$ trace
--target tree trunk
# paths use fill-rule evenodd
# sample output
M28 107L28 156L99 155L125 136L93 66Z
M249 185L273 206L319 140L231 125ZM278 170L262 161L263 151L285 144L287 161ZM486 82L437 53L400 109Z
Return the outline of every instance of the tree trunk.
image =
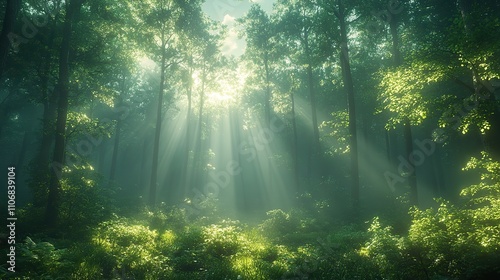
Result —
M5 70L6 65L6 61L10 47L10 40L9 35L12 31L19 11L21 6L21 0L7 0L3 23L2 31L0 34L0 78Z
M115 130L115 135L112 158L110 170L110 180L112 183L115 179L115 176L117 167L118 151L119 151L120 137L122 124L122 120L118 118Z
M313 150L313 154L315 158L319 153L320 148L319 141L319 129L317 121L316 98L314 87L313 70L312 71L311 58L308 36L307 31L304 40L306 56L308 59L307 70L308 88L310 97L311 109L311 113L314 139L313 140L314 145Z
M271 97L272 99L271 93L270 82L269 63L268 54L266 50L264 57L265 74L266 84L266 88L265 113L266 125L272 126L271 125Z
M413 150L412 134L410 120L406 117L404 120L404 134L406 150L406 158L410 167L408 179L410 190L409 200L411 205L418 206L418 193L416 175L416 168L413 162L412 156Z
M9 108L7 105L7 102L10 97L14 95L14 92L11 90L9 90L9 92L7 96L0 102L0 138L1 140L3 136L2 132L4 127L7 122L9 114L10 109Z
M51 32L48 39L46 56L40 77L40 87L43 109L41 142L39 148L35 161L34 173L32 175L36 184L44 183L48 183L50 175L49 167L50 155L54 141L54 132L53 128L57 117L57 97L56 92L49 90L49 84L52 60L53 56L52 53L54 42L56 27L58 20L58 15L56 15L50 26ZM39 201L36 197L34 201Z
M386 150L387 161L392 167L392 160L391 147L391 143L389 134L389 130L385 129L384 130L385 134Z
M440 155L438 147L436 147L436 150L431 160L432 160L432 166L434 178L434 185L435 183L434 192L434 196L437 197L443 197L444 194L442 190L443 188L443 174L440 161Z
M190 183L191 171L189 168L189 163L191 143L191 131L192 109L192 72L193 74L192 67L192 57L190 57L189 65L187 94L188 100L188 105L186 117L186 131L184 163L184 191L188 190ZM189 194L184 193L185 196Z
M416 175L416 168L411 157L413 152L413 140L411 128L411 123L409 118L405 117L403 122L404 126L404 135L406 150L406 158L410 166L410 174L408 178L408 183L410 188L410 192L409 199L411 205L418 205L418 189ZM398 25L397 15L394 15L389 23L390 31L392 39L392 49L393 63L394 67L398 67L402 65L403 61L399 46Z
M63 31L63 36L60 49L59 68L59 78L57 89L59 96L55 137L55 144L49 188L48 198L45 216L45 220L48 226L54 226L58 218L58 209L60 201L60 177L62 173L61 167L64 165L65 145L65 133L68 110L69 82L69 62L70 44L73 22L84 0L71 0L67 8Z
M199 112L197 130L197 134L195 146L194 170L196 174L195 178L195 185L199 185L202 177L202 135L203 129L202 131L203 119L203 111L205 99L205 88L206 72L205 65L203 65L202 73L201 88L200 94Z
M339 15L341 42L341 48L340 59L344 84L344 86L347 92L348 99L349 121L350 146L351 164L351 178L352 182L351 197L354 215L357 216L359 209L359 177L358 154L357 132L355 104L355 94L349 58L348 47L347 28L342 0L338 0Z
M99 152L97 161L98 163L97 169L100 174L105 174L107 170L106 171L108 165L107 165L105 160L106 158L106 153L108 150L108 146L109 146L107 137L106 139L105 137L102 142L98 148Z
M162 29L161 40L162 44L161 55L161 73L159 95L158 99L157 116L154 141L152 166L150 186L149 195L149 203L150 207L155 208L157 184L158 162L159 152L159 146L161 133L162 119L162 115L163 99L164 91L166 60L166 54L165 31L166 30Z
M292 106L291 110L293 135L294 135L293 140L293 157L294 171L294 175L295 185L298 192L302 191L300 185L299 175L298 154L298 144L297 127L296 123L295 104L294 92L293 86L290 91L290 95Z
M115 119L117 121L115 129L115 136L112 155L110 171L110 180L112 183L115 179L115 177L117 166L117 162L120 142L121 130L123 124L123 120L121 115L116 115ZM120 94L115 98L115 102L114 107L119 109L123 104L123 96L127 95L126 80L126 74L125 70L122 74L122 77L120 89Z
M19 155L17 161L17 165L15 166L23 166L25 155L28 148L29 139L31 138L30 136L30 132L26 131L25 130L23 137L23 139Z
M152 130L148 127L145 132L143 137L143 141L141 157L141 165L137 178L137 186L147 185L149 183L147 179L147 176L143 176L148 172L149 162L150 164L149 158L147 155L150 148L149 142L151 139L152 134ZM140 194L141 198L144 194L144 189L140 188L141 189L137 190Z

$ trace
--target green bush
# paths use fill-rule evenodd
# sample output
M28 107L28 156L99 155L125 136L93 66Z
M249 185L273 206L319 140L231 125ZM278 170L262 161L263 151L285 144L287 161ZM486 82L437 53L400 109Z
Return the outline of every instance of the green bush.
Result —
M26 237L25 242L18 244L16 249L20 252L16 265L17 269L16 275L20 274L25 277L29 277L33 279L51 279L51 276L59 274L67 275L69 263L62 258L66 254L66 249L56 249L52 243L46 242L34 242L30 237Z
M94 226L103 221L111 217L111 213L115 212L114 202L112 198L114 195L114 189L108 188L104 188L103 180L93 169L90 165L86 166L75 167L65 175L61 181L61 196L60 215L60 225L68 228L70 232L77 232L77 228L86 228L86 226Z
M494 279L500 277L500 269L498 265L500 258L500 163L493 161L487 154L483 153L482 159L472 158L463 170L481 170L480 183L466 188L461 192L462 203L458 206L443 200L437 200L440 204L436 210L432 209L420 210L415 208L410 211L412 222L407 237L400 237L392 234L390 227L382 227L378 219L374 219L370 228L371 240L361 249L360 254L371 258L383 276L388 279L405 279L411 275L414 279Z
M204 246L203 248L204 238L203 231L200 227L196 226L188 227L185 231L179 234L176 244L176 250L177 251L173 252L172 263L175 271L185 271L189 272L198 271L203 268L203 254Z
M139 221L117 217L95 226L89 239L77 242L71 246L59 246L66 243L60 240L56 243L36 242L29 238L18 246L20 254L18 266L28 268L16 275L14 279L243 279L494 279L500 278L500 175L500 165L484 154L481 159L471 159L465 170L480 170L480 183L464 189L461 193L461 202L453 204L444 200L438 200L439 206L435 209L424 209L412 208L410 212L411 222L407 232L399 231L397 235L392 227L384 225L379 218L374 218L366 232L363 225L326 226L318 222L312 211L296 211L285 212L279 209L267 212L268 216L257 228L251 228L237 221L225 220L212 221L201 216L189 223L184 210L175 207L143 212L139 215ZM86 220L77 212L72 213L82 221ZM6 271L0 269L0 276L7 276Z
M110 267L103 267L105 277L109 276L110 272L124 274L135 279L158 279L160 276L169 274L168 258L160 253L156 242L159 238L158 232L140 224L132 223L126 220L119 220L102 223L98 228L92 239L93 245L97 248L93 253L102 256L98 257L94 256L94 260L103 258ZM108 271L111 267L112 271Z
M204 235L205 239L204 242L206 247L206 251L213 256L217 257L228 256L236 254L240 247L239 237L242 235L241 231L235 226L230 226L218 225L212 224L214 225L207 226L203 228Z
M294 233L298 231L300 227L300 220L294 216L287 213L280 209L276 209L267 212L268 219L265 220L260 226L261 230L270 236L275 237L279 237L290 233Z

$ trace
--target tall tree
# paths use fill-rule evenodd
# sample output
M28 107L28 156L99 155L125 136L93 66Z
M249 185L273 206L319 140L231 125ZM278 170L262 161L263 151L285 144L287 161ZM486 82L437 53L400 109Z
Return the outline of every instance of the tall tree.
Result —
M59 74L57 87L58 97L57 120L56 124L54 153L53 155L52 172L50 177L49 190L45 218L46 222L49 226L53 226L57 222L58 214L58 208L60 196L60 178L64 162L66 129L66 124L68 115L69 93L69 87L70 71L69 66L70 44L73 27L76 22L77 15L81 8L85 0L71 0L66 7L66 12L62 40L60 48L59 61Z
M179 43L182 36L191 36L192 32L201 26L201 4L199 0L182 1L178 0L162 0L158 2L147 1L140 3L136 3L135 14L138 18L143 17L141 25L144 29L141 39L144 39L143 46L159 63L160 69L160 77L156 113L156 121L153 148L151 176L149 190L149 206L155 207L158 179L158 163L160 142L162 126L164 99L164 93L168 77L165 72L173 66L178 66L183 58L180 55Z
M337 47L342 74L344 88L347 94L349 122L349 142L351 177L351 201L355 216L359 209L359 175L358 152L356 105L355 93L349 54L349 24L348 19L353 7L349 7L341 0L329 2L325 1L322 6L327 15L337 18L338 25L332 29L326 31L333 44Z
M51 16L49 11L44 11L48 19L48 27L49 33L41 49L43 59L41 68L38 72L39 80L40 99L43 106L42 124L41 133L42 135L37 155L36 155L32 177L37 185L42 184L48 184L50 173L49 166L52 149L54 142L54 127L57 111L57 93L53 87L54 72L57 71L57 61L53 58L58 54L54 46L56 39L59 21L60 13L58 12ZM61 8L61 1L54 1L53 11L59 11ZM42 195L37 194L35 189L35 199L34 204L37 205ZM39 189L45 192L47 185Z
M258 68L262 68L263 71L259 71L263 76L265 92L265 99L264 103L265 111L265 119L267 124L271 126L271 117L272 107L271 102L272 98L271 79L271 70L272 56L275 49L273 45L273 38L275 35L275 29L274 24L266 13L262 9L260 5L254 4L244 18L239 21L244 25L244 33L246 37L247 47L244 55L253 60Z
M206 96L207 90L213 83L219 79L217 76L221 74L216 70L221 66L220 64L221 60L219 48L219 36L206 33L200 38L203 38L203 42L198 50L195 59L195 63L197 64L199 79L198 96L198 116L195 147L194 148L194 171L199 173L201 175L203 172L202 168L203 164L203 158L204 150L203 152L204 121ZM198 175L198 179L202 177Z
M410 172L408 179L410 190L409 200L412 205L418 205L418 195L417 180L416 167L412 158L412 153L414 152L412 130L410 117L405 116L403 122L404 129L403 133L405 141L406 154L406 158L413 172ZM403 57L400 50L400 41L398 29L400 24L400 14L392 14L390 18L387 18L392 41L391 51L392 55L393 65L396 68L400 67L403 63Z
M7 0L4 16L2 30L0 34L0 78L5 70L5 65L7 57L11 44L11 40L13 40L13 36L19 36L12 33L16 20L18 14L21 7L21 0Z
M296 64L302 66L306 75L306 83L310 101L313 136L312 162L318 162L317 158L320 152L319 131L317 116L316 91L316 85L314 67L317 67L321 60L318 55L317 48L318 39L315 28L316 20L319 12L319 8L314 1L278 1L276 5L277 27L279 32L283 33L285 39L290 41L289 47L294 46L298 53L293 57L296 57Z

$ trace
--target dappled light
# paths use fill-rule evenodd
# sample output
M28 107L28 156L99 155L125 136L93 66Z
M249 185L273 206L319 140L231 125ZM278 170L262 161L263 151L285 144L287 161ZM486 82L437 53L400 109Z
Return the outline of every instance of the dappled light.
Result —
M50 0L5 0L0 5L0 160L3 180L0 279L61 279L90 280L110 279L249 280L300 279L500 279L500 1L488 0L425 1L197 0Z

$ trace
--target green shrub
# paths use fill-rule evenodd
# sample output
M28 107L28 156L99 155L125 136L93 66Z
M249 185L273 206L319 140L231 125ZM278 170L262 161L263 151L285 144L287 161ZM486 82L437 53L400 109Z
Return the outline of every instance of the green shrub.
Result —
M96 258L94 255L94 260L102 258L113 268L113 273L119 272L135 279L156 279L161 276L169 273L168 259L158 251L156 242L159 238L157 231L151 230L145 226L139 224L131 223L124 219L102 223L98 229L92 240L93 244L97 249L94 253L102 256ZM110 271L104 271L105 277L109 275Z
M23 243L18 244L16 249L20 253L16 265L18 269L17 274L35 279L49 279L53 276L58 274L63 276L68 274L67 268L70 264L62 258L67 250L63 249L56 249L52 243L46 242L39 242L35 243L31 238L27 237Z
M487 154L483 153L482 159L472 158L463 170L481 170L481 180L479 184L468 187L461 192L463 203L457 206L443 200L438 200L440 205L436 210L432 209L420 210L415 208L410 211L412 222L407 237L401 237L391 234L391 227L382 227L378 219L374 220L369 230L371 237L370 241L361 249L360 254L371 258L375 265L379 268L381 275L389 279L405 279L411 275L415 279L445 278L460 279L492 279L500 277L500 269L498 265L500 258L500 163L493 161Z
M265 220L260 226L261 230L271 237L280 237L286 234L294 233L298 231L300 227L300 220L294 216L287 213L280 209L276 209L267 212L268 219Z
M204 248L204 236L203 231L200 227L196 226L192 226L185 229L185 231L179 234L177 239L176 246L176 250L173 254L172 260L172 264L175 271L184 271L191 272L198 271L204 267L203 260L205 259L203 254Z
M239 237L243 234L241 232L236 226L228 226L220 225L212 224L214 225L207 226L203 228L204 238L204 244L205 244L207 253L213 256L217 257L221 257L228 256L236 254L240 247Z

